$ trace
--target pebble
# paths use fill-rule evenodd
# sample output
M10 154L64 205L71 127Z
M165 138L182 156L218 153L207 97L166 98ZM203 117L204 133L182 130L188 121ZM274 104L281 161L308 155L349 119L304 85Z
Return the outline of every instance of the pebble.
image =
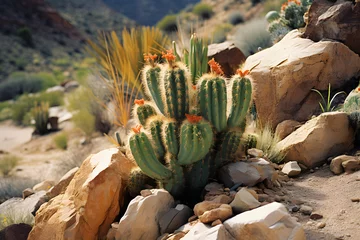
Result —
M298 212L300 208L298 205L293 205L295 206L291 206L289 210L292 212Z
M312 169L309 170L311 171L309 172L314 173L314 170Z
M188 222L191 222L197 219L198 217L195 215L191 216L188 220Z
M313 210L310 206L304 205L301 206L299 211L303 214L306 215L311 215L311 214Z
M321 222L317 224L316 227L320 229L320 228L324 228L326 225L326 223L325 222Z
M354 202L360 202L360 198L351 198L351 201Z
M216 219L218 220L213 221L211 225L213 227L217 225L222 224L222 223L220 219Z
M311 213L310 218L310 219L314 220L318 220L323 218L323 215L322 215L318 213Z

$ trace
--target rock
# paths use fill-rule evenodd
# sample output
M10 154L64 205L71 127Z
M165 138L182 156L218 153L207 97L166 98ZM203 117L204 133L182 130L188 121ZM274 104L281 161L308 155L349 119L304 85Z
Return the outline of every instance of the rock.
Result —
M45 91L48 93L55 92L64 92L64 90L65 92L64 87L60 86L55 86L53 87L49 88Z
M64 193L67 187L75 175L79 168L77 167L75 167L67 172L59 181L58 183L47 192L47 195L49 198L50 199L60 194Z
M35 192L40 191L47 191L56 184L55 183L54 181L46 181L48 180L41 182L37 184L33 187L33 189Z
M351 201L354 202L360 202L360 198L351 198Z
M27 189L23 190L22 194L22 198L24 199L31 195L35 193L35 191L34 190L30 188L25 188Z
M286 35L282 40L271 47L263 50L248 57L242 69L251 69L250 76L254 86L262 86L253 88L253 96L256 107L258 120L263 124L268 123L273 129L278 124L285 120L295 120L300 122L308 120L313 114L319 111L319 106L320 96L310 89L317 89L321 91L327 91L330 82L332 89L339 89L349 80L360 75L360 56L353 52L346 46L342 43L328 40L317 42L299 37L302 34L297 30L293 30Z
M38 203L46 193L45 191L40 191L31 195L24 199L20 198L12 198L0 204L0 215L9 216L13 219L20 219L25 223L32 225L34 221L34 217L32 213L35 209L35 208Z
M167 237L166 240L179 240L183 238L186 234L187 233L182 232L178 232L173 234L172 234Z
M51 131L55 131L59 129L59 123L58 125L59 118L54 116L53 117L49 117L48 120L49 125L50 123L50 129Z
M239 214L227 220L223 224L228 232L236 239L266 240L279 239L283 239L304 240L306 239L304 231L300 223L296 222L296 220L290 216L283 204L274 202L258 208Z
M332 159L330 165L330 169L334 174L338 175L344 172L344 169L342 165L343 162L353 159L357 158L353 156L344 155L340 155Z
M79 87L79 83L75 81L71 81L67 82L64 86L64 91L66 92L70 92L74 90Z
M285 120L278 124L275 131L275 135L277 135L280 139L281 140L288 136L290 134L294 131L299 127L301 126L301 123L297 121L293 120Z
M211 225L213 227L223 223L221 221L220 219L216 219L218 220L213 221Z
M229 233L225 228L223 224L220 224L214 227L211 227L199 222L186 234L184 238L180 239L183 240L205 240L203 239L210 240L236 240Z
M27 240L29 234L32 228L30 225L22 223L18 223L20 224L13 224L9 226L6 227L0 231L0 239L3 240Z
M115 240L116 234L118 227L118 223L113 223L112 222L111 227L108 232L106 236L106 240Z
M298 212L300 209L300 207L296 205L292 206L290 208L291 213L292 212Z
M301 173L301 169L297 162L295 161L290 161L292 162L287 162L282 169L282 172L286 174L290 177L294 177L300 174Z
M231 196L223 195L218 195L216 196L205 196L204 200L214 202L214 203L229 204L232 200L233 202L233 198Z
M171 209L174 205L174 200L172 196L165 190L161 189L154 189L149 191L151 191L151 195L143 196L138 196L133 199L130 203L124 215L120 220L118 230L116 234L116 240L120 240L135 239L140 240L153 239L157 239L160 235L159 223L159 219Z
M204 202L197 203L194 207L194 214L199 217L201 215L205 212L210 210L215 209L221 206L223 204L219 203L216 203L208 201L202 201Z
M285 160L288 161L297 161L311 168L322 163L330 156L342 154L352 148L354 137L354 133L349 124L348 115L342 112L328 112L320 115L310 120L277 144L276 147L281 151L287 153ZM320 142L321 144L321 148L317 147Z
M268 178L272 180L275 178L276 174L275 170L270 164L270 163L265 160L261 159L253 159L246 162L242 161L226 165L219 170L219 180L224 183L225 186L230 188L234 186L234 185L253 186L260 182L261 182Z
M307 215L311 215L311 214L313 210L311 207L306 205L302 205L299 210L302 214Z
M205 190L209 192L211 191L215 191L222 190L224 188L223 184L221 184L216 182L212 182L208 184L207 184L204 189Z
M349 159L351 160L347 160L343 162L342 161L342 166L344 169L346 173L350 173L360 170L360 159Z
M232 216L233 212L232 213L232 208L230 205L226 204L222 204L217 208L206 211L201 215L199 216L199 220L203 223L210 223L218 219L222 221L224 221L230 217Z
M314 41L320 41L323 39L332 39L343 43L356 53L360 55L360 47L358 43L360 42L360 6L357 2L354 6L354 3L350 1L341 1L333 2L325 0L314 0L308 12L309 21L306 27L303 37L312 39Z
M72 240L83 239L92 240L105 238L111 224L120 211L120 206L124 201L123 197L126 185L124 183L128 178L130 171L134 166L133 162L125 157L117 148L111 148L89 156L82 164L63 194L58 195L42 206L37 213L35 219L35 224L29 236L29 240L48 240L50 235L54 239L63 239Z
M162 216L161 217L159 221L160 231L161 234L168 233L172 233L177 229L183 225L187 223L189 217L191 217L193 213L192 209L191 209L187 206L182 204L178 204L175 208L172 208Z
M321 222L317 224L316 227L320 229L325 227L326 225L326 223L325 222Z
M250 148L252 149L248 149L247 152L250 156L257 158L260 158L264 156L264 154L262 150L254 148Z
M260 202L245 188L241 188L241 190L236 193L235 198L230 204L230 205L235 213L238 213L250 210L256 208L260 206Z
M56 106L54 107L50 107L49 110L49 118L56 117L58 118L58 124L69 120L72 118L72 114L69 112L68 112L66 108L61 106Z
M314 220L318 220L323 218L323 215L322 215L318 213L311 213L310 218L310 219Z
M50 200L48 196L46 194L42 196L41 196L36 203L32 212L31 213L35 218L36 214L36 213L44 203L46 203Z
M222 69L227 77L229 77L236 73L236 70L240 67L238 66L244 62L245 62L246 57L245 56L240 49L237 48L234 43L228 42L222 42L224 43L216 44L212 44L208 46L208 57L209 59L214 58L216 62L220 64Z

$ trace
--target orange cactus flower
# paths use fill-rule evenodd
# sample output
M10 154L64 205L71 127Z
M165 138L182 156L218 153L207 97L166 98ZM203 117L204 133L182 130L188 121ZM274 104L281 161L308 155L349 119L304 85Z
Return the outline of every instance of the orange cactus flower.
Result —
M171 50L166 50L166 53L162 52L162 58L164 58L169 62L171 62L175 60L176 58L176 56L174 55L172 50L170 49Z
M288 3L284 3L283 5L282 3L281 10L281 11L285 11L285 9L288 5Z
M195 90L197 89L197 86L196 85L192 85L192 89Z
M139 105L144 105L144 101L145 103L144 99L136 99L134 102L134 104Z
M155 61L156 60L158 56L156 54L152 54L148 53L150 54L144 54L144 60L148 62Z
M250 73L250 71L248 70L243 71L240 69L239 69L235 72L242 77L244 77Z
M211 71L219 75L223 75L224 73L222 69L221 68L220 64L215 61L213 57L208 63L211 69Z
M141 127L143 126L140 125L138 125L134 128L132 128L133 132L136 134L140 133Z
M189 114L185 114L185 115L187 119L190 123L197 123L202 120L202 116L193 115Z
M359 88L358 86L357 91L360 92L360 87Z

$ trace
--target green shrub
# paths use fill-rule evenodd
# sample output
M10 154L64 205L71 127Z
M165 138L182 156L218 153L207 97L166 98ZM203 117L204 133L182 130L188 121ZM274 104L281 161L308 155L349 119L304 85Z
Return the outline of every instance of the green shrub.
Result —
M88 110L84 109L83 109L74 114L74 115L72 119L75 125L84 132L87 138L90 139L95 130L95 118Z
M177 15L173 14L169 15L167 15L160 20L157 24L157 27L163 31L168 32L176 32L178 30L177 23Z
M67 144L68 140L68 137L66 133L59 133L61 134L57 134L53 139L57 147L60 149L66 150L68 146Z
M230 24L221 24L216 27L213 33L213 43L220 43L226 41L226 37L227 33L231 31L232 27L232 25Z
M251 55L257 52L259 48L264 49L270 47L272 44L271 37L267 29L267 24L265 20L261 19L254 19L240 26L236 32L233 39L236 46L247 56Z
M7 120L12 118L12 109L10 108L4 108L0 110L0 121L2 121Z
M236 11L234 12L232 12L229 16L228 20L230 24L235 25L245 22L244 21L243 15L240 12Z
M15 60L15 64L19 71L20 70L24 70L28 62L25 58L21 57L20 57Z
M8 176L11 171L17 164L20 159L16 156L12 155L4 155L4 156L0 158L0 172L1 172L3 176Z
M193 9L193 13L197 15L203 19L209 19L213 15L213 11L211 6L207 4L203 3L199 3L195 5Z
M0 102L0 111L4 109L5 108L10 108L12 104L10 101L3 101L5 102Z
M23 27L17 30L17 34L23 41L25 45L30 47L34 46L34 44L32 34L30 29L26 27Z
M69 58L60 58L53 60L53 64L60 67L68 67L72 64L71 63Z

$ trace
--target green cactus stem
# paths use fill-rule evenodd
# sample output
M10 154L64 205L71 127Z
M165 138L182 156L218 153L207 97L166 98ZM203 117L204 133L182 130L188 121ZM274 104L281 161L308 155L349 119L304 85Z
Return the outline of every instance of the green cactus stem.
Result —
M48 131L48 126L47 128L49 116L49 103L47 102L42 102L38 105L36 102L34 107L31 112L33 117L35 121L35 129L38 134L42 135L47 133Z
M180 130L180 147L178 155L178 165L186 165L194 163L204 158L209 151L213 143L213 133L212 128L210 123L202 119L202 117L193 115L186 114L186 119L182 124Z
M217 153L215 164L215 168L219 167L225 163L233 161L235 157L235 153L236 153L240 146L242 134L243 134L243 130L241 129L233 129L224 133L223 137L221 138L222 140L221 146L218 152Z
M148 186L146 185L152 186L156 185L155 184L154 180L142 172L140 168L135 168L131 170L128 181L127 182L127 189L130 195L130 196L134 197L140 194L140 191L146 188Z
M156 111L154 107L152 106L151 102L147 102L142 99L138 100L136 100L134 101L135 105L134 104L133 114L139 121L141 125L145 125L148 118L154 115L156 115Z
M165 149L162 142L162 132L163 118L160 116L157 115L150 117L147 121L146 129L150 132L154 148L155 151L159 159L163 159L163 158L165 154Z
M232 90L231 88L232 94L232 103L229 117L228 118L228 127L233 128L231 127L236 127L245 128L246 120L246 116L251 102L252 94L252 88L250 79L244 77L250 72L248 71L243 72L240 70L238 70L238 75L235 75L231 80Z
M171 171L172 171L173 175L171 178L165 181L160 181L159 184L160 186L170 192L173 196L178 197L180 197L184 189L185 178L184 177L183 168L177 164L176 156L173 155L169 153L167 153L165 158L168 166Z
M207 53L208 55L208 47L205 41L202 39L197 38L196 34L191 35L190 44L190 51L188 55L187 56L188 60L187 63L190 70L192 84L196 84L197 83L197 79L207 72L208 68L207 64L208 60Z
M160 162L157 158L156 154L149 139L148 138L145 133L140 131L141 126L137 126L139 127L133 128L134 135L130 137L129 142L131 152L136 162L143 172L150 177L159 180L169 180L172 176L172 171L167 168L162 164Z
M186 178L189 185L188 187L193 190L201 190L207 184L210 174L215 172L212 163L212 154L208 153L204 158L198 161L192 165L186 168L185 173L185 178Z
M177 123L173 120L169 119L171 120L168 120L164 121L163 125L162 134L164 146L167 152L168 152L176 156L178 153L179 149L178 134L178 130Z

